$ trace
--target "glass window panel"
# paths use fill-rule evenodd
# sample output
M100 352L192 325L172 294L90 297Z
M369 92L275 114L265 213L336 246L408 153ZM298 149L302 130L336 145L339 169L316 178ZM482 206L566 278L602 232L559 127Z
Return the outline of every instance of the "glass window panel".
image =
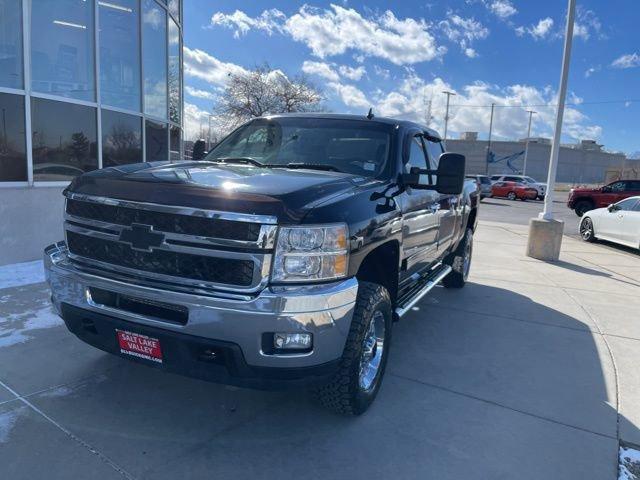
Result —
M102 155L103 167L115 166L133 163L142 162L142 121L141 117L111 111L102 109Z
M180 18L180 1L178 0L169 0L168 5L169 11L172 16L179 22L181 21Z
M168 161L168 149L167 126L168 125L147 120L146 123L145 139L146 155L146 162L157 161Z
M141 110L139 35L139 13L137 0L111 0L105 1L99 0L99 24L101 101L105 104L126 109L137 111Z
M28 181L25 135L25 123L24 96L18 95L4 94L0 93L0 182L7 181Z
M153 0L143 0L143 60L144 82L144 110L147 114L161 118L167 118L167 40L166 11Z
M170 161L181 160L180 153L180 142L181 136L179 127L172 126L170 129Z
M20 0L0 0L0 86L14 88L23 89L22 37L22 8Z
M34 181L64 181L69 180L82 173L98 168L97 152L96 109L79 105L36 98L31 98L32 137Z
M31 0L31 44L32 86L35 91L55 94L77 99L91 101L95 100L94 61L94 32L93 3L81 0Z
M171 18L169 21L169 46L168 75L169 97L169 110L170 120L175 123L180 123L180 94L181 90L180 85L180 34L176 23Z

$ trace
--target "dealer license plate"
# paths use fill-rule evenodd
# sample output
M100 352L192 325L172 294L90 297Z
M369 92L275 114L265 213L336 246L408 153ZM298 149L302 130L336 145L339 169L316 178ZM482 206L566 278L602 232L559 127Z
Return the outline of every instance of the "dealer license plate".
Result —
M116 331L121 353L152 361L158 363L162 363L162 352L159 339L158 339L135 333L116 329Z

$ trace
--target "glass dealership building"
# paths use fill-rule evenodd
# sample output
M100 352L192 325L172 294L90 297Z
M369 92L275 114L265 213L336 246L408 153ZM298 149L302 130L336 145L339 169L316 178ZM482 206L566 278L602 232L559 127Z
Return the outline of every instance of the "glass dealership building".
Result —
M94 169L136 162L182 158L182 6L180 0L0 0L0 265L32 258L31 248L21 238L49 234L45 231L51 217L61 223L62 200L61 191L74 176ZM8 253L8 250L26 248L29 252ZM62 230L50 223L57 233Z

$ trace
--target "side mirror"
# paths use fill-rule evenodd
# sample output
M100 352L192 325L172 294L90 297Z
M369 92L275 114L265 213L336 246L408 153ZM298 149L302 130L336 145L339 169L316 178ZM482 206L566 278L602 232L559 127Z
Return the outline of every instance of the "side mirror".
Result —
M466 159L464 155L453 153L443 153L440 157L437 173L436 191L443 194L458 194L462 193L465 179L465 175Z
M440 193L456 195L462 193L465 179L466 158L462 155L454 153L443 153L439 159L439 166L437 170L426 170L413 167L410 173L402 175L403 182L408 186L416 189L429 190L434 190ZM434 185L419 183L422 175L436 176L436 184Z
M619 210L619 208L618 206L614 204L610 204L607 208L607 209L610 213L615 211Z
M612 191L612 188L609 186L603 186L601 190L603 193L607 193Z

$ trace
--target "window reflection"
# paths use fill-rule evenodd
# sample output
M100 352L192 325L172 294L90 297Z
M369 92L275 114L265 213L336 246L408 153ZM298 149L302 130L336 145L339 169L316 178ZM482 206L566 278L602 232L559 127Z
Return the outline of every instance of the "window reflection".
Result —
M7 181L27 181L27 165L25 141L25 125L24 96L5 94L0 93L0 182Z
M180 153L180 128L173 126L170 129L170 160L172 161L181 160Z
M0 0L0 86L23 89L22 70L22 18L21 11L22 9L20 0Z
M168 149L167 126L168 125L147 120L146 122L145 139L146 161L166 161L168 158Z
M144 82L144 110L147 114L161 118L167 118L167 42L166 11L153 0L143 0L143 60Z
M141 105L140 80L139 23L138 0L98 0L99 9L100 79L102 103L129 110L140 111Z
M31 0L31 42L32 86L35 91L50 93L83 100L91 101L95 100L93 3L80 0Z
M168 5L169 11L172 16L179 22L180 22L180 4L179 0L169 0Z
M80 174L98 168L97 153L96 110L95 108L36 98L31 98L31 105L34 181L67 181Z
M106 110L102 110L102 120L101 124L102 132L102 157L103 167L107 167L127 164L132 163L142 162L142 118L135 116Z
M175 22L170 19L169 22L169 61L168 65L169 109L170 120L176 123L180 123L180 46L180 37L179 30Z

